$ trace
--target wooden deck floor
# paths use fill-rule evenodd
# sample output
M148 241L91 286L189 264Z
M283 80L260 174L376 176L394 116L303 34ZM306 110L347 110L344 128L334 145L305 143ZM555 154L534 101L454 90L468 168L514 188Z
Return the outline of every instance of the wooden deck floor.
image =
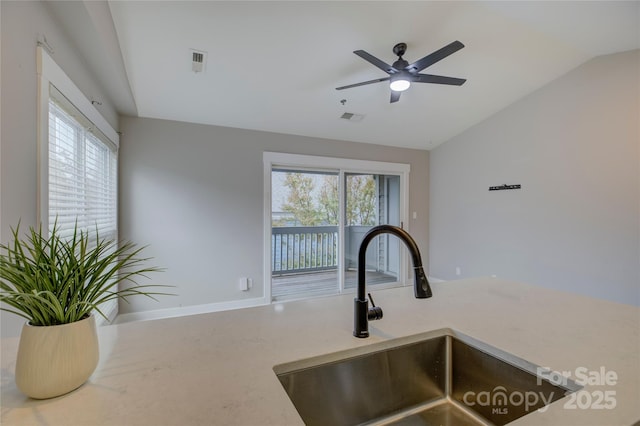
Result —
M277 301L291 300L303 297L323 296L338 294L338 272L334 270L311 273L306 273L277 276L272 277L272 300ZM395 276L373 271L366 271L366 277L367 285L390 283L397 281ZM345 272L345 289L355 288L357 283L357 272L349 270Z

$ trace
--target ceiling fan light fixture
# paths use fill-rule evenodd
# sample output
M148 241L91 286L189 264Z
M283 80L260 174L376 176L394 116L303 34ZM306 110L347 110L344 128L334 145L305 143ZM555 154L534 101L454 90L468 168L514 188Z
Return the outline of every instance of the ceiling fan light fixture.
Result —
M396 78L392 78L390 82L390 88L392 91L401 92L407 90L410 86L410 80L403 76L400 76Z

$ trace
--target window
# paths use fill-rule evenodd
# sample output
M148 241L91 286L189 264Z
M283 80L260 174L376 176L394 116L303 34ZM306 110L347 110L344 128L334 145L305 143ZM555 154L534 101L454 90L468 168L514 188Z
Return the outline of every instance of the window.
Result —
M56 224L62 236L71 234L77 221L79 229L87 230L92 236L97 229L100 238L117 239L117 158L115 147L103 135L99 135L90 125L83 124L78 111L69 103L61 100L61 94L56 90L52 90L52 95L49 101L48 180L48 226L50 231Z
M117 133L51 57L39 46L37 50L38 88L38 150L39 156L38 179L38 221L44 230L51 230L56 224L61 236L71 236L76 225L95 239L96 229L100 238L118 239L117 218L117 154L119 138ZM100 308L111 320L117 313L117 300L112 300Z

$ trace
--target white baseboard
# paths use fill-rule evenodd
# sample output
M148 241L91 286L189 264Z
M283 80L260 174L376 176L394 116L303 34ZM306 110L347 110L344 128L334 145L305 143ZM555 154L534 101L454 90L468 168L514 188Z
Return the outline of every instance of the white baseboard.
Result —
M429 276L428 279L429 282L432 283L440 283L445 282L447 281L436 277Z
M122 314L118 315L112 324L119 324L136 321L142 321L193 315L214 312L245 308L259 306L268 304L264 298L253 298L231 301L197 305L170 308Z

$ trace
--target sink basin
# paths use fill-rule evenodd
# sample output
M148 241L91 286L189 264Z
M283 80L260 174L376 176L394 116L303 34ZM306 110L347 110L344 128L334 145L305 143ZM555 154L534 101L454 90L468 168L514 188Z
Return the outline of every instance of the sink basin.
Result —
M503 425L537 410L582 388L570 380L563 380L561 386L546 379L555 375L541 374L538 366L465 335L449 329L444 329L409 337L392 340L354 349L275 366L274 371L306 425Z

